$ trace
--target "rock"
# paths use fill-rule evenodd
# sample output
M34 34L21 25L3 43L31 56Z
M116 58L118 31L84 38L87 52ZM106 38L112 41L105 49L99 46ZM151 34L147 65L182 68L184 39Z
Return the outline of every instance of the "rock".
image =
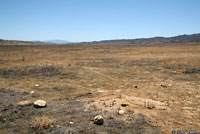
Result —
M75 123L73 122L69 122L70 125L73 125Z
M120 105L123 107L125 107L129 105L124 103Z
M124 110L120 110L119 109L118 114L123 115L125 113Z
M133 85L133 88L138 88L138 86L137 85Z
M34 107L38 108L42 108L46 107L46 101L42 100L38 100L34 102Z
M144 107L149 108L147 109L151 109L155 108L155 104L149 101L145 101L145 103Z
M40 85L39 84L35 84L35 87L39 87Z
M94 124L99 125L103 125L104 121L103 117L100 115L98 115L94 117Z
M169 87L172 87L172 84L168 84Z
M31 90L30 94L34 94L36 92L32 91Z

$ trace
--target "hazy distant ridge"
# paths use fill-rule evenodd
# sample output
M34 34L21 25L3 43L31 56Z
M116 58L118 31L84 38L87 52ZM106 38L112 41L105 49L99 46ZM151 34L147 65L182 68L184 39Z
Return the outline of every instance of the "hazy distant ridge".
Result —
M127 44L144 43L152 43L156 42L161 43L177 43L194 42L200 42L200 33L198 34L184 35L180 35L172 37L159 37L147 38L129 39L125 39L111 40L107 40L97 41L89 42L73 43L68 41L62 40L50 40L41 42L39 41L26 41L8 40L4 40L0 39L0 45L40 45L47 44L51 45L56 44Z
M72 43L72 42L64 40L47 40L43 42L47 42L59 44L65 44Z
M162 43L173 43L190 42L200 42L200 33L198 34L184 35L180 35L172 37L158 37L146 38L130 39L126 39L110 40L103 40L101 41L87 42L88 43L96 44L94 43L101 44L126 44L143 43L159 42Z

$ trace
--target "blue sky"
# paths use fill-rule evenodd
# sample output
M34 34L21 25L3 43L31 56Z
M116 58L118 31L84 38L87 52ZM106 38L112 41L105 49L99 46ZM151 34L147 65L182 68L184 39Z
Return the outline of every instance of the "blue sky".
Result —
M0 39L25 40L48 40L61 39L75 42L116 39L127 39L158 36L172 36L182 34L187 34L200 33L200 0L0 0Z

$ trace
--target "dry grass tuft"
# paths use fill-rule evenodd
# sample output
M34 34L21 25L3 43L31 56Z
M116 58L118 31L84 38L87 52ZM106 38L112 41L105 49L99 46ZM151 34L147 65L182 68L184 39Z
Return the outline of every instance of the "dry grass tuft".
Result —
M32 126L33 129L38 130L46 129L54 127L55 121L54 119L51 119L46 116L42 116L40 117L35 117L35 119L33 119Z

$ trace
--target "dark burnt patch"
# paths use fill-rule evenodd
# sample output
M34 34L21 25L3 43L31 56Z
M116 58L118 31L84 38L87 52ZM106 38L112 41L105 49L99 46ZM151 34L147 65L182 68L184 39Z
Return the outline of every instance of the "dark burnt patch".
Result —
M126 64L124 65L131 66L153 66L157 65L162 61L156 61L158 60L154 61L156 60L129 60L123 64Z
M187 68L185 69L183 69L185 70L181 72L184 74L200 74L200 68Z

